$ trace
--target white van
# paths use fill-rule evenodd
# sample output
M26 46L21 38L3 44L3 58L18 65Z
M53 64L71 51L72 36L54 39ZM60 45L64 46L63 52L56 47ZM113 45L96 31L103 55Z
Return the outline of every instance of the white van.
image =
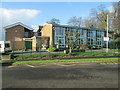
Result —
M10 41L0 41L0 53L5 53L12 52L11 46L10 45Z

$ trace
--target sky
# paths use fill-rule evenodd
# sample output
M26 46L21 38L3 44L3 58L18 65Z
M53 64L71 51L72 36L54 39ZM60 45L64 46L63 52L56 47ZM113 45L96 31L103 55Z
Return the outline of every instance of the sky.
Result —
M93 8L97 8L100 4L104 4L107 8L108 9L110 9L112 4L111 2L2 2L2 7L0 7L0 21L3 21L0 24L2 27L0 27L0 39L3 40L5 35L4 36L4 32L2 28L3 27L17 22L21 22L25 24L34 28L35 28L39 25L44 25L46 21L48 21L52 19L52 18L56 18L60 20L60 24L65 25L63 24L67 24L67 22L71 17L75 16L85 18L89 17L90 10Z

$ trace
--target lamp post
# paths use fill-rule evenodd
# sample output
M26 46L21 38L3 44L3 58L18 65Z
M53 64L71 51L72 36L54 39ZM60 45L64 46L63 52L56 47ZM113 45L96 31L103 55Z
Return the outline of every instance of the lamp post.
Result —
M108 52L108 43L109 39L108 35L109 25L109 15L107 13L107 31L106 36L108 40L106 42L106 52Z

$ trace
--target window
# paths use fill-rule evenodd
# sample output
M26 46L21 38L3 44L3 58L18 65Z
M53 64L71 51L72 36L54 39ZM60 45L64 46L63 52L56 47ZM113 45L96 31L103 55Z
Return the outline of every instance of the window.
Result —
M81 29L80 32L81 35L84 35L84 30Z
M64 44L64 37L60 36L56 36L55 39L55 44Z
M83 44L83 39L78 39L78 45L81 44Z
M28 38L29 36L29 32L25 32L25 38Z
M55 44L58 44L58 37L56 35L55 40Z
M64 35L64 28L60 27L56 27L56 35Z
M92 45L93 43L93 39L92 38L88 38L88 44Z
M92 31L88 31L87 34L88 37L92 37L93 36L93 32Z
M101 45L101 41L97 41L97 45Z
M1 44L0 43L0 48L2 48Z
M59 45L63 45L64 43L64 39L59 39Z
M7 43L5 45L6 48L10 47L10 45L11 44Z
M98 34L95 36L100 37L101 37L102 33L99 31L98 30L96 34Z
M68 32L68 28L66 26L65 31L66 32Z
M25 32L25 37L28 37L28 32Z

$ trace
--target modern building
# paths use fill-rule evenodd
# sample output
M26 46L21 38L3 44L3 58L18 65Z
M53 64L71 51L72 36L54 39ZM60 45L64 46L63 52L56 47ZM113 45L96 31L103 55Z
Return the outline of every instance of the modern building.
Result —
M42 29L41 32L43 37L44 36L49 36L50 38L50 43L49 43L51 47L56 47L58 44L60 48L64 48L67 44L66 40L66 36L65 32L71 32L72 37L74 38L74 34L73 36L74 32L78 31L76 32L80 33L80 36L77 42L77 45L87 44L88 45L94 46L101 47L105 45L105 43L103 39L104 39L105 36L106 38L106 30L91 29L85 28L80 28L72 26L65 25L51 24L45 24ZM112 36L109 31L109 37L112 38Z
M106 35L106 30L91 29L85 28L80 28L72 26L65 25L51 24L46 24L43 26L38 26L38 28L37 32L33 32L33 29L22 23L19 22L5 27L4 28L6 32L6 40L11 42L12 50L31 50L35 51L43 49L46 49L50 47L54 47L58 48L59 45L59 48L64 48L69 45L68 44L66 40L66 32L70 32L71 33L71 37L74 38L74 32L80 33L80 36L77 41L76 45L78 46L83 45L94 46L100 48L98 47L103 47L105 44L104 40L103 40ZM109 37L112 38L111 32L109 32Z

